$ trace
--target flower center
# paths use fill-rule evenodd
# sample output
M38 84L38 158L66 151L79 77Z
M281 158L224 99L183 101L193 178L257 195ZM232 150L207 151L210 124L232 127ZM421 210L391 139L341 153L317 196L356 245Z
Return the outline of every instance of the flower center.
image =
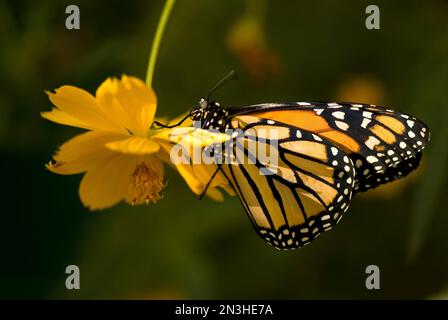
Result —
M155 203L162 198L161 192L165 186L161 174L150 166L143 162L139 164L138 163L131 177L131 183L129 188L129 192L128 199L131 204L141 204L145 203L148 204L151 202Z

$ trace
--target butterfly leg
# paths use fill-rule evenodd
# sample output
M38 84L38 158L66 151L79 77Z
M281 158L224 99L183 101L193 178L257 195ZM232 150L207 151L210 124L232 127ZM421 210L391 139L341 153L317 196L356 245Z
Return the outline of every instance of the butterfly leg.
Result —
M213 174L207 183L204 189L200 195L199 196L199 200L201 200L206 193L211 183L215 177L218 172L221 171L221 164L217 164L218 167Z
M187 114L186 116L177 123L173 125L167 125L160 123L162 122L157 121L153 121L152 126L155 125L156 125L163 128L172 128L176 127L180 125L187 119L190 117L190 114Z

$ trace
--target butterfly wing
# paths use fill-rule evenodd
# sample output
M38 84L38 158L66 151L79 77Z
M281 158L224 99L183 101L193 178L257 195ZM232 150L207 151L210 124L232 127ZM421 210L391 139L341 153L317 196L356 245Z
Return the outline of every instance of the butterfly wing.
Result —
M356 173L355 192L364 191L405 176L418 166L421 158L421 153L429 140L429 130L423 122L412 116L382 107L372 105L352 103L320 103L298 102L296 103L273 103L254 105L236 109L231 109L229 113L234 114L234 125L257 123L260 118L270 120L306 130L315 134L337 146L347 153L355 165Z
M231 144L227 146L227 157L231 160L221 165L221 169L238 195L257 233L270 244L279 249L293 249L308 244L321 233L332 228L340 219L349 206L355 181L355 170L353 162L342 149L313 133L284 124L273 124L271 120L258 118L258 121L248 124L235 118L242 130L239 136L232 140Z

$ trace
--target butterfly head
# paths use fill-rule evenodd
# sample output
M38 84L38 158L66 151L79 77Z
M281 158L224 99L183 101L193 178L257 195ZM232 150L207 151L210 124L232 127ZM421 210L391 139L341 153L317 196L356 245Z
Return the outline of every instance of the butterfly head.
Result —
M190 114L190 118L195 122L193 126L203 129L214 129L218 130L222 132L228 128L228 113L218 102L212 101L206 98L202 98L199 102L197 107L193 108Z

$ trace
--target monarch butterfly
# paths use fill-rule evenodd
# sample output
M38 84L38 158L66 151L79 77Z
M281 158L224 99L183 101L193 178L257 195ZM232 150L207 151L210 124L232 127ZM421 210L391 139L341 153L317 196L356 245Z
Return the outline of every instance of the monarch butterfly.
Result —
M236 108L222 108L218 102L209 100L210 95L201 100L181 122L189 117L197 123L198 128L223 132L229 129L240 129L240 140L233 136L230 146L230 156L233 160L218 165L215 174L219 171L225 176L242 203L258 235L277 249L285 250L298 248L308 244L321 233L334 227L340 220L348 208L353 195L406 176L419 166L423 150L428 142L430 134L427 126L415 117L383 107L361 103L311 102L265 103ZM247 142L255 139L268 146L274 145L278 160L276 173L268 175L260 174L260 168L268 172L271 168L247 147ZM261 130L266 128L277 132L275 137L270 136Z

